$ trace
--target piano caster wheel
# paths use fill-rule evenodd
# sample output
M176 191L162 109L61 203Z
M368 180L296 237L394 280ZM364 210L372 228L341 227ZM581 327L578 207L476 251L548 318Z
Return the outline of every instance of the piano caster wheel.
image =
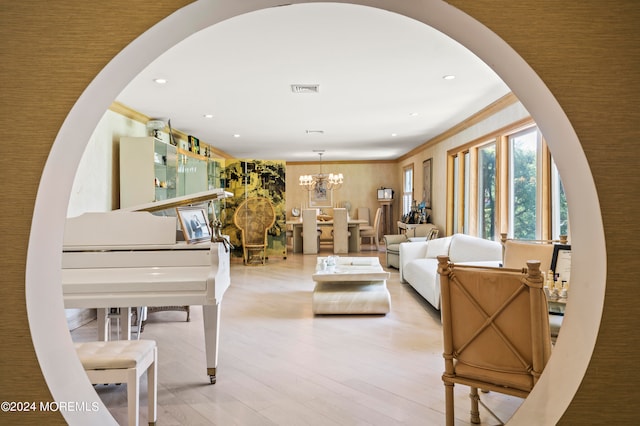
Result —
M216 376L214 375L210 375L210 384L215 384L216 382Z

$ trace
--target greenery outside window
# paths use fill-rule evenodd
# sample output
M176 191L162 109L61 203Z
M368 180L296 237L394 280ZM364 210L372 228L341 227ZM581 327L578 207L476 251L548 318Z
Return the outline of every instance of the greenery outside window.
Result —
M513 238L520 239L541 239L541 232L542 202L541 185L537 184L542 180L541 169L542 138L536 126L509 136L509 230L508 235Z
M496 203L496 144L492 143L482 147L478 151L478 174L477 178L478 202L478 235L483 238L492 240L495 234L497 206Z
M458 232L498 241L501 233L506 233L510 238L525 239L558 239L559 235L569 235L568 210L563 187L549 150L537 126L530 119L522 121L449 151L448 155L447 190L447 218L446 231L448 235Z

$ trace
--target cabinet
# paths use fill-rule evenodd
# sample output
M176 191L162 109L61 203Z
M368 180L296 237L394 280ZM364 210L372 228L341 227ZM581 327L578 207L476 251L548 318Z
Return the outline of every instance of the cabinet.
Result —
M120 175L120 208L123 208L177 197L178 165L177 148L153 137L122 137L120 141L119 153Z
M382 208L382 214L380 226L382 230L382 234L385 235L394 234L393 223L392 211L393 203L393 199L380 199L378 200L380 208Z
M208 162L206 157L190 153L178 148L178 183L177 196L180 196L205 191L209 189L208 180Z

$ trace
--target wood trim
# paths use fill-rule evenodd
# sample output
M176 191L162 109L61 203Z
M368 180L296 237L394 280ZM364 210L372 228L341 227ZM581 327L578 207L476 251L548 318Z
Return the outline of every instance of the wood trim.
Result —
M507 226L509 222L508 211L509 213L509 174L507 168L509 154L508 143L508 135L501 135L496 142L496 176L497 174L496 191L498 196L497 203L498 222L496 225L496 229L500 234L508 232Z
M469 188L470 192L468 197L469 201L469 224L468 231L469 235L478 235L478 211L479 207L478 194L478 155L479 147L475 147L468 151L469 155ZM464 220L464 211L462 211L461 216ZM461 199L464 200L464 195L461 194ZM462 153L466 151L461 151Z
M553 213L552 210L552 191L551 154L544 138L542 138L541 167L541 175L543 175L541 193L541 239L552 239L552 234Z
M536 125L536 124L531 117L526 117L487 134L466 143L450 150L447 152L454 154L459 151L467 151L475 146L484 144L496 139L505 134L515 133L525 129Z
M393 159L391 160L357 160L353 161L343 160L338 160L332 161L322 160L322 165L331 164L346 164L350 165L365 164L397 164L399 160ZM315 160L313 161L287 161L286 165L298 166L305 165L319 165L320 161Z
M429 147L444 141L456 135L464 130L485 120L498 112L519 101L517 97L511 92L469 117L463 121L437 136L399 157L396 161L403 161L411 157L420 153Z
M446 214L445 235L452 235L454 227L453 225L455 220L458 220L454 216L454 180L454 166L455 156L449 154L447 157L446 182L447 186L446 191Z
M144 124L152 118L133 109L115 100L109 107L108 109L127 118L137 121ZM201 140L200 142L201 146L207 146L213 155L209 158L220 157L226 159L230 159L234 157L223 151L216 148L212 145ZM178 129L172 128L172 132L176 138L186 141L189 135ZM169 133L168 125L163 130L164 132Z

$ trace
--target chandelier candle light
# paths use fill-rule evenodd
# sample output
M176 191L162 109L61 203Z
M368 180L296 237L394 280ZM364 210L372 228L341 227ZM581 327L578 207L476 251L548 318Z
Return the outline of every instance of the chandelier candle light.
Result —
M301 175L299 178L299 184L308 191L314 190L317 188L322 188L326 190L330 190L339 189L343 183L343 173L338 173L336 174L332 173L326 174L322 172L322 156L325 151L316 151L320 157L320 173L311 175Z

